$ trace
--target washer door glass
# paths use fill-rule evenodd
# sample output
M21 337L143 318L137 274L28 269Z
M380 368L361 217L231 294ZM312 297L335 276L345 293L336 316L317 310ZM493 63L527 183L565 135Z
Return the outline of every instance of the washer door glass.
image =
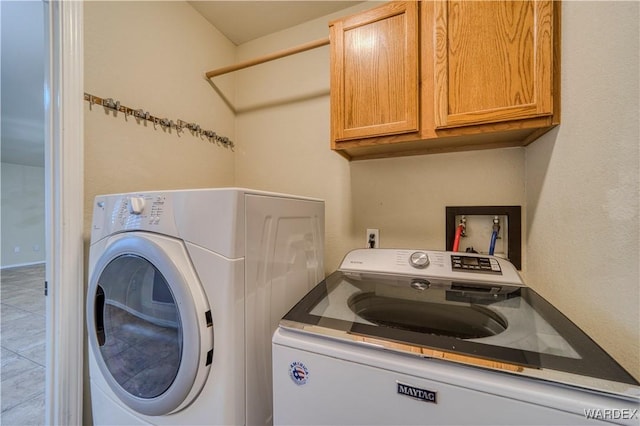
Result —
M96 295L97 311L103 315L96 318L96 329L99 348L105 364L115 381L127 392L137 397L147 399L160 396L169 388L177 376L181 361L183 342L182 326L175 298L167 281L160 271L149 261L139 256L127 254L115 258L105 267L98 279Z
M118 399L137 413L154 416L164 415L179 411L190 404L198 395L207 379L213 358L213 322L206 295L182 241L161 235L139 232L114 235L92 246L90 254L90 277L87 301L87 322L90 353L90 373L98 385L106 384Z

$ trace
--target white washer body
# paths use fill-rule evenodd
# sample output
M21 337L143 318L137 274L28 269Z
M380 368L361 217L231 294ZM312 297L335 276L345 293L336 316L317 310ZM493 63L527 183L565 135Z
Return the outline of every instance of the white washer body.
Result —
M638 425L640 390L637 382L565 317L523 284L514 267L504 259L463 253L381 249L363 249L349 253L338 270L317 286L284 317L273 337L274 425L408 425L483 424L487 425L546 424L567 425L612 423ZM453 337L458 331L474 331L461 318L465 316L466 308L472 315L483 311L501 321L504 327L491 336ZM428 310L438 312L423 322L416 321ZM379 315L387 304L392 315ZM416 325L415 331L401 327L410 323ZM426 253L430 262L423 261Z
M638 424L638 401L613 395L599 394L557 384L459 364L443 360L423 358L389 351L372 346L368 348L279 328L274 335L273 359L274 363L274 425L533 425ZM306 384L298 384L290 378L291 363L301 363L307 371ZM407 385L416 396L412 397L398 392L398 385ZM425 401L429 397L424 390L433 392L435 402ZM595 419L586 419L586 410L591 410Z
M87 316L93 424L150 424L163 425L220 424L268 424L272 423L271 336L285 312L323 277L324 204L320 200L235 188L163 191L99 196L95 199L90 251Z

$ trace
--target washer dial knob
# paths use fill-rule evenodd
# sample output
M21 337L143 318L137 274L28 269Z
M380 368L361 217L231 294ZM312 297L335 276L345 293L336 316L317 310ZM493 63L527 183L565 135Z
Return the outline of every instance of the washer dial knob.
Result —
M417 251L417 252L412 253L409 259L409 264L415 268L422 269L428 266L429 264L429 259L427 253L421 251Z
M129 213L135 215L141 215L145 207L145 199L142 197L137 197L133 196L135 197L129 197L128 200L128 209Z

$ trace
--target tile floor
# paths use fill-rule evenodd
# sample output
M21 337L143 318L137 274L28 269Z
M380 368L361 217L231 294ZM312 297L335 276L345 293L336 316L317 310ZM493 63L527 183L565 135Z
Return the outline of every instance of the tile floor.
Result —
M43 291L45 271L44 264L2 269L0 273L0 343L1 349L0 392L1 410L0 425L44 425L45 356L45 299Z

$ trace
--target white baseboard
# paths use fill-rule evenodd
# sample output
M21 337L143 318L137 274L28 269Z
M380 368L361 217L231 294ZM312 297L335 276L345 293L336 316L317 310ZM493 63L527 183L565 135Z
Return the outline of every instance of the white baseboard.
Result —
M47 263L43 260L41 261L30 262L24 263L16 264L0 266L0 270L8 269L13 268L20 267L38 265Z

